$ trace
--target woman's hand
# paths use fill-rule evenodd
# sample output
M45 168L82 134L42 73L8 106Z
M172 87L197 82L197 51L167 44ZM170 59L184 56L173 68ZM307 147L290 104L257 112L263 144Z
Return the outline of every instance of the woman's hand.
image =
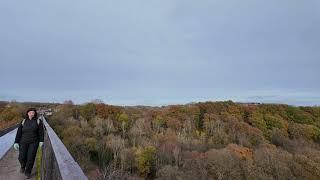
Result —
M15 150L19 150L19 144L18 143L14 143L14 148Z
M41 148L43 146L43 142L40 142L39 145Z

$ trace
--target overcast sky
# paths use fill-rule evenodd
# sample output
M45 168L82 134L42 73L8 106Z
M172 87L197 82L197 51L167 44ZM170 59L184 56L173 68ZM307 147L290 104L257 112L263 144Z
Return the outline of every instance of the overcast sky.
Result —
M205 101L227 100L251 102L284 103L298 105L320 105L320 0L314 0L226 0L83 0L71 1L67 0L43 1L34 1L0 0L0 100L36 101L47 102L62 102L70 98L76 103L88 102L94 99L100 99L109 104L126 105L159 105Z

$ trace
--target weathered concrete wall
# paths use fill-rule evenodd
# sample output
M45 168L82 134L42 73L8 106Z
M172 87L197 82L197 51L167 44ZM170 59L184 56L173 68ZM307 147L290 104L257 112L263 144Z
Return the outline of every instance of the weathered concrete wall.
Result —
M62 178L60 174L58 166L53 150L47 131L45 129L44 138L44 144L42 148L42 154L41 173L41 179L48 180L61 180Z
M45 128L44 145L42 149L43 153L42 162L41 178L47 180L61 180L59 179L66 180L87 180L87 178L78 164L73 158L59 138L43 117L42 117L44 124Z
M8 128L4 129L0 131L0 137L6 134L15 129L19 126L19 122L18 124L12 126Z
M12 146L13 146L17 130L17 128L13 130L0 137L0 160L2 159Z

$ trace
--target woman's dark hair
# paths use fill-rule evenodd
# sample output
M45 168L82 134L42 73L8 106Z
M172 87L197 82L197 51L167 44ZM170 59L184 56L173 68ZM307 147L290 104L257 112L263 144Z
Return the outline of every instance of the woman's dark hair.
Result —
M25 118L28 119L29 118L28 113L28 112L33 111L35 112L35 114L33 118L34 119L36 119L38 115L36 109L37 108L30 108L26 111Z

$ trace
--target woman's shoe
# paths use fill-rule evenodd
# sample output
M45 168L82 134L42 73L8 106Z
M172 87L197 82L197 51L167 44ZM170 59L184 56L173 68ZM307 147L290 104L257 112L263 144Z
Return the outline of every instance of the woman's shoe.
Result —
M31 178L31 174L30 173L26 173L25 176L26 179L30 179Z
M22 168L20 168L20 173L24 173L25 172L25 168L20 167Z

